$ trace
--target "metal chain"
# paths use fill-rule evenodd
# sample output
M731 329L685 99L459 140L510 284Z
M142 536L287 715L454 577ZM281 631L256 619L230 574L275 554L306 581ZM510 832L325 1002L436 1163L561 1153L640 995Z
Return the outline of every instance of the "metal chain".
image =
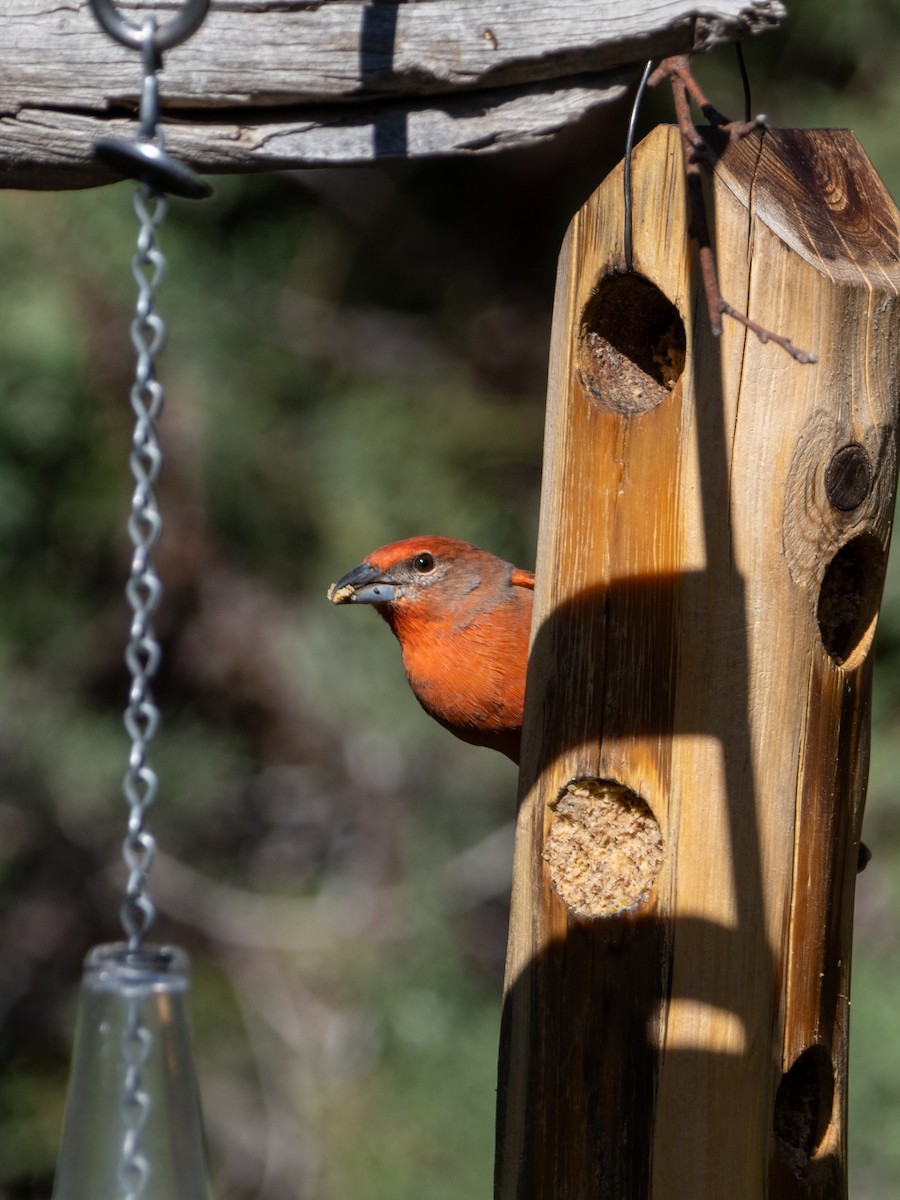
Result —
M130 812L122 852L129 874L120 914L130 953L139 952L157 913L146 880L157 847L146 825L147 812L158 794L158 776L148 760L148 747L160 727L160 713L150 688L161 661L161 650L152 621L163 593L152 555L163 526L154 490L162 468L162 454L155 429L164 403L164 391L156 376L155 361L165 342L166 326L155 306L155 296L164 276L166 263L155 236L168 211L167 199L157 188L146 182L139 184L132 200L139 227L132 271L138 290L130 337L137 356L130 400L135 419L129 465L135 483L127 528L134 549L125 593L133 614L124 658L132 680L123 722L131 742L128 767L123 780L123 791ZM151 1165L144 1148L144 1133L153 1103L144 1085L143 1071L153 1047L153 1037L143 1018L139 996L128 998L128 1018L120 1043L125 1068L121 1109L123 1132L118 1173L123 1200L141 1200L149 1181ZM158 52L154 49L155 20L149 17L143 24L143 81L140 110L140 139L163 144L158 123Z
M163 194L144 182L136 191L133 202L140 229L131 269L138 288L135 315L129 332L137 357L130 402L136 419L129 463L135 483L128 526L133 552L126 595L133 614L124 657L132 680L124 720L131 743L128 767L122 785L129 808L128 825L122 851L129 875L120 915L131 952L139 949L155 918L155 907L148 892L147 875L155 853L155 840L146 828L146 815L158 792L158 778L147 757L148 746L158 729L161 718L150 687L162 657L152 620L161 598L161 583L153 565L152 552L160 536L162 524L154 489L163 464L155 426L163 407L163 390L155 375L155 360L165 340L165 326L153 303L165 270L165 259L156 242L156 233L169 207ZM157 73L160 58L155 47L156 20L149 16L143 23L142 61L143 71L140 111L140 138L161 145Z
M137 353L136 372L129 399L136 419L129 465L135 481L128 530L133 546L130 576L125 591L133 615L124 658L132 679L124 721L131 743L128 769L123 780L124 795L129 807L128 828L122 851L129 875L120 917L132 950L139 949L155 917L155 907L149 895L146 876L155 853L155 840L146 828L146 813L158 794L158 778L147 757L147 748L159 728L160 716L150 687L162 656L152 621L163 591L151 555L163 527L154 490L163 463L155 427L163 406L163 390L155 374L155 359L165 341L165 323L154 307L154 297L165 271L165 260L156 242L156 230L166 215L167 201L143 184L134 195L134 206L140 225L132 269L138 288L135 316L131 326L131 339Z
M151 689L160 665L161 649L152 623L163 593L152 557L163 526L154 490L163 464L156 428L165 397L154 366L165 341L167 327L155 308L155 298L167 265L155 237L168 209L165 192L198 198L211 193L207 183L166 153L160 117L158 74L162 66L162 51L181 43L199 27L208 9L210 0L187 0L179 13L161 26L149 15L137 26L119 13L115 0L89 0L101 27L116 41L141 53L142 79L137 139L103 139L95 144L95 154L117 170L140 181L133 201L139 227L132 271L138 289L130 336L137 356L130 400L135 420L129 463L134 485L127 528L133 549L130 572L125 591L132 617L124 658L131 680L124 722L131 746L122 788L128 807L127 831L121 850L129 874L119 916L127 938L127 953L138 967L144 959L144 942L157 914L146 882L157 844L147 827L147 812L157 797L159 779L148 758L148 749L159 728L160 714ZM153 1101L144 1083L145 1068L155 1048L153 1034L144 1019L139 991L126 994L127 1016L120 1046L124 1074L120 1106L122 1136L118 1172L122 1200L142 1200L153 1167L144 1144Z

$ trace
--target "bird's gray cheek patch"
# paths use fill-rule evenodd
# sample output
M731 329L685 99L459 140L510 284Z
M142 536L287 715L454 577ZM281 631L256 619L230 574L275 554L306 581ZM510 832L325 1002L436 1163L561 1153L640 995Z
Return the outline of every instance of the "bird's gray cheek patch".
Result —
M662 834L657 820L646 801L623 785L607 780L580 778L567 784L551 808L550 828L545 846L544 856L554 888L570 910L579 915L590 917L609 916L646 901L661 866L663 854Z

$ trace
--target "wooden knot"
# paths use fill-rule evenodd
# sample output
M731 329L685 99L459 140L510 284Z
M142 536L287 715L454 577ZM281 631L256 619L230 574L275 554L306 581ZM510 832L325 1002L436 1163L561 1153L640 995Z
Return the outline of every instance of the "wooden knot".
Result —
M895 471L895 451L889 429L869 427L861 432L820 409L809 419L798 440L788 473L782 534L785 557L793 580L808 594L824 648L835 662L850 669L863 661L872 641L884 581L891 513L890 497Z
M865 448L857 443L851 443L840 448L834 455L829 463L825 473L825 486L829 501L836 508L843 512L851 512L861 505L871 490L873 475L871 462Z

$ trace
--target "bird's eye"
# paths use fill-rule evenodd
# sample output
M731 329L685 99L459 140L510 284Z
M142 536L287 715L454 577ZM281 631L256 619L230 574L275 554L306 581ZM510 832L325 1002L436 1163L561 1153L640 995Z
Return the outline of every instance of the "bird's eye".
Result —
M415 556L412 564L414 569L417 573L426 574L432 571L435 566L435 559L430 553L424 552Z

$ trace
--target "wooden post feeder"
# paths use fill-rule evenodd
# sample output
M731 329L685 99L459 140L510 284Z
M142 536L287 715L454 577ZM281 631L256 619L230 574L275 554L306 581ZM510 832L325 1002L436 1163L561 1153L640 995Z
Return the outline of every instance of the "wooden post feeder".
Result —
M729 147L709 174L706 203L724 296L755 319L817 353L818 363L803 366L733 321L714 339L691 243L679 132L661 126L633 152L634 274L625 271L622 167L610 176L573 220L561 254L551 351L543 491L500 1066L497 1191L500 1200L834 1200L845 1197L848 997L852 915L868 757L871 648L884 577L894 503L900 339L900 216L855 139L846 131L765 131Z

